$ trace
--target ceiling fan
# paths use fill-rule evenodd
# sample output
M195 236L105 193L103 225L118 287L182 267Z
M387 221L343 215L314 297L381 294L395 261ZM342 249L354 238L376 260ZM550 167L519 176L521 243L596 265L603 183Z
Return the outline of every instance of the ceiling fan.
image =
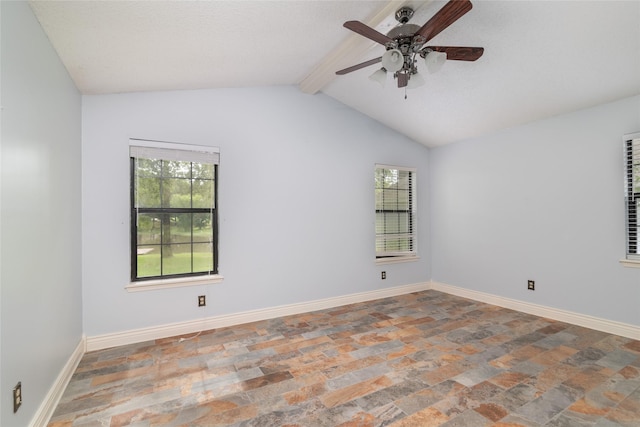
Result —
M399 88L414 88L424 84L424 80L417 70L417 56L423 58L429 72L435 72L448 60L474 61L481 57L485 49L480 47L423 46L429 41L472 9L472 3L468 0L451 0L422 26L408 23L414 12L411 7L402 7L396 11L395 18L400 24L392 29L385 35L359 21L348 21L344 23L344 27L376 42L385 46L386 51L382 56L336 71L336 75L343 75L377 63L382 62L382 68L372 74L369 78L384 85L387 72L392 72Z

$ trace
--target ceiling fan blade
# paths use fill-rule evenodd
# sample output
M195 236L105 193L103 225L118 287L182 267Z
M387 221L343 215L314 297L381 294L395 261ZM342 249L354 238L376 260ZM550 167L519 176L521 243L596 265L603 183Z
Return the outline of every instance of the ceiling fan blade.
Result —
M447 53L447 60L475 61L483 55L484 48L480 47L463 47L441 46L429 46L426 48L434 51L443 52Z
M357 21L347 21L342 25L346 28L374 41L383 45L390 42L393 42L394 40L387 36L381 33L361 22Z
M405 73L398 73L397 77L398 87L399 88L406 87L408 83L408 75Z
M416 32L426 38L426 42L430 40L469 11L472 9L472 3L468 0L451 0Z
M341 70L337 71L336 72L337 75L343 75L374 64L381 62L382 58L383 57L377 57L379 58L372 59L356 65L351 66Z

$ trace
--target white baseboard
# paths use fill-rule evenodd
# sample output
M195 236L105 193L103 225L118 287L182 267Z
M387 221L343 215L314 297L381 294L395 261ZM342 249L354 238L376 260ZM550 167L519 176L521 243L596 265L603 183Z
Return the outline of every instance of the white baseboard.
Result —
M45 427L49 422L73 374L86 351L86 338L83 336L64 366L36 412L29 425L31 427Z
M87 338L87 351L93 351L118 346L198 332L203 330L207 330L231 326L280 317L325 309L361 302L422 291L430 289L430 282L406 285L312 301L243 312L163 325L95 336Z
M632 325L545 306L530 303L432 281L429 282L400 286L324 299L212 317L100 335L86 338L86 351L91 351L152 340L194 333L201 331L231 326L336 307L354 303L362 302L432 289L458 296L527 313L634 339L640 339L640 327Z
M470 299L534 315L564 322L634 339L640 341L640 327L628 324L595 317L555 308L530 303L454 286L433 281L432 280L430 288L435 290Z

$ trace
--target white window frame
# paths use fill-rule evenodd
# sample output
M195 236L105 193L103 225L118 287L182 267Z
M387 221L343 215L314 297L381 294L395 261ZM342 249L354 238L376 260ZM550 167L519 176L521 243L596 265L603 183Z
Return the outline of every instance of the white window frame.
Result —
M375 243L376 263L381 264L412 261L418 259L417 208L417 168L380 164L376 164L374 171L374 183L375 213L376 217L375 222ZM392 170L400 172L411 172L410 181L407 195L410 203L409 211L409 233L391 234L386 232L385 225L379 226L378 222L380 213L382 213L384 207L380 205L379 187L375 180L379 170ZM402 251L379 251L378 247L380 243L384 244L387 240L391 241L406 238L410 238L410 249Z

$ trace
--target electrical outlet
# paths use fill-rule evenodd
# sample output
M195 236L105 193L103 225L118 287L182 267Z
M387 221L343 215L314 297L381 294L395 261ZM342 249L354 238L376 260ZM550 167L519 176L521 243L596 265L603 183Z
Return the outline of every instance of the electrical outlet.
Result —
M527 285L527 289L532 291L535 290L535 281L533 280L528 280Z
M381 278L382 280L386 279L386 271L382 271L381 274Z
M21 382L18 382L16 386L13 390L13 412L16 413L21 405L22 403L22 395Z
M198 297L198 307L202 307L206 306L206 297L205 295L201 295L199 296Z

